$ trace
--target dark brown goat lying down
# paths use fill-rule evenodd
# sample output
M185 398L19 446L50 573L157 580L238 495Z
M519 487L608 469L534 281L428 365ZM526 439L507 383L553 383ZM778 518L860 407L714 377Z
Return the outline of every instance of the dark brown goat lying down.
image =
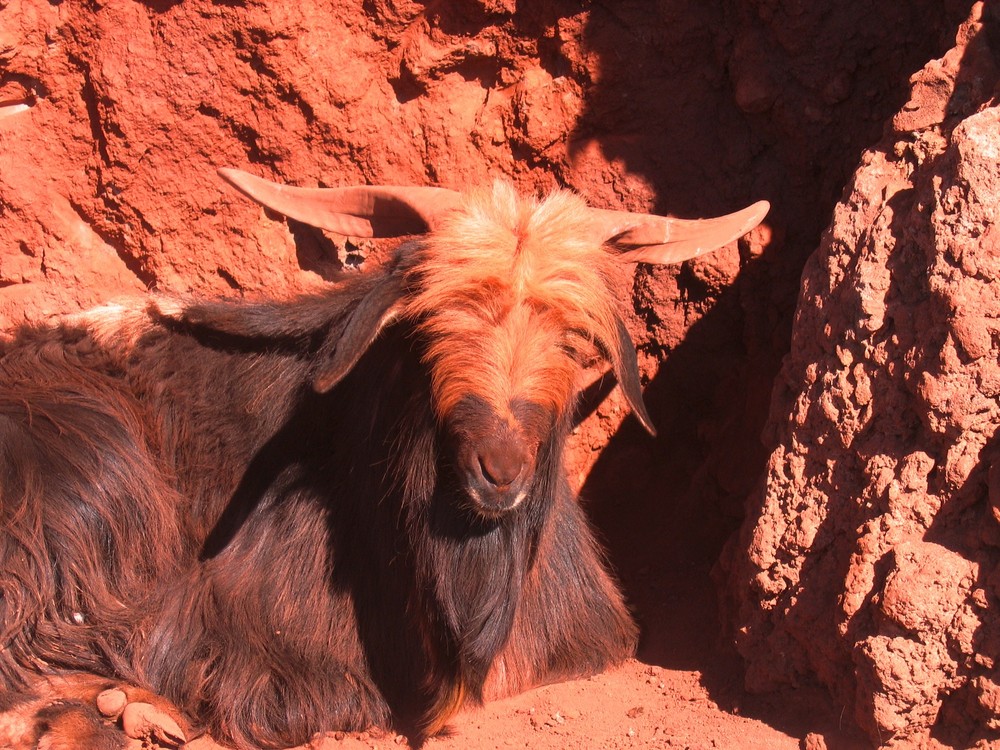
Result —
M402 246L387 266L307 297L258 303L182 302L156 297L19 329L0 349L0 710L0 747L113 748L138 740L169 747L207 729L217 740L239 746L283 747L307 741L318 731L391 725L417 741L438 731L461 706L515 693L534 685L597 672L633 653L637 631L565 477L562 455L586 361L607 359L635 415L651 430L640 392L635 354L608 284L617 263L674 263L730 242L757 225L768 208L765 202L720 219L691 222L587 208L577 196L561 190L542 200L518 197L504 182L466 196L436 188L293 189L227 170L222 175L243 193L289 216L350 236L425 235Z

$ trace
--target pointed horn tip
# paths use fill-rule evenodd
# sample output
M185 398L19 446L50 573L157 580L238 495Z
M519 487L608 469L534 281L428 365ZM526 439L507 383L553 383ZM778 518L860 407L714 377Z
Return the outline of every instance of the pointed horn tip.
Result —
M756 227L766 216L770 210L770 203L766 200L761 200L744 209L748 215L748 225L747 232Z
M217 169L217 175L232 186L238 187L249 178L254 179L254 176L247 172L234 168L224 167Z
M652 422L644 419L639 419L640 424L650 437L654 439L657 437L657 430L655 426Z
M737 233L736 232L732 238L731 242L744 236L753 230L764 220L770 209L770 203L765 200L760 200L735 213L730 215L730 217L743 217L744 220ZM696 254L700 255L718 248L717 247L711 247L707 248L700 248Z

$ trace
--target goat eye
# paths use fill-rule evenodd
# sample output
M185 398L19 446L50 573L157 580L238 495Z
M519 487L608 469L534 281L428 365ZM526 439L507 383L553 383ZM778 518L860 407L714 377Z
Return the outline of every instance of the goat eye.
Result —
M584 333L570 330L566 335L560 345L564 352L585 368L592 366L601 358L601 354L591 338Z
M567 342L563 342L559 344L559 348L568 356L573 359L579 362L580 360L580 354L576 348L571 343Z

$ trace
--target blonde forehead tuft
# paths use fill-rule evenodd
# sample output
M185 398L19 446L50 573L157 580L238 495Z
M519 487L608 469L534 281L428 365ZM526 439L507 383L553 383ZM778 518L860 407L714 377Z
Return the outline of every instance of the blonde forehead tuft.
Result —
M568 326L603 336L613 330L613 307L608 289L614 258L587 231L589 220L587 204L571 191L557 190L542 199L520 196L510 183L498 180L490 187L468 192L462 209L454 212L428 237L415 268L414 294L408 312L423 315L469 301L505 307L521 304L544 307L564 318Z
M470 192L462 208L446 218L419 250L410 274L410 296L405 314L417 319L429 342L425 355L430 366L438 410L445 413L466 393L479 394L500 411L514 399L527 399L562 411L571 398L579 367L564 351L568 332L611 344L615 341L615 305L608 287L615 258L588 233L589 215L585 202L569 191L557 191L542 199L520 197L509 183L497 182L490 188Z

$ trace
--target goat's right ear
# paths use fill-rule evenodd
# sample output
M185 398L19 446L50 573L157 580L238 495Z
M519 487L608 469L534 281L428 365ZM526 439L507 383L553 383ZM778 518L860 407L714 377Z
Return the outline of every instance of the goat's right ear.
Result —
M243 194L261 205L296 220L345 236L364 238L371 237L384 238L426 233L434 228L441 217L461 204L461 193L444 188L400 186L360 186L337 188L305 188L275 183L236 169L224 168L218 170L218 175Z
M317 364L312 376L312 386L316 392L327 393L350 372L385 327L398 317L402 306L401 301L403 284L399 274L390 273L383 278L362 298L349 315L345 325L338 334L332 333L319 349Z

